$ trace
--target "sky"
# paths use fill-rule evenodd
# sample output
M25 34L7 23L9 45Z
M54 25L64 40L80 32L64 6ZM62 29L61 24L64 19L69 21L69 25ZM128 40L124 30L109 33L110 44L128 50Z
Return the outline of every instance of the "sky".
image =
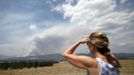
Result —
M134 24L134 1L132 0L0 0L0 55L11 56L32 56L50 54L58 53L62 53L70 46L74 43L81 38L90 36L90 33L98 31L106 33L110 41L110 43L109 48L115 53L134 53ZM77 48L76 53L85 53L89 52L89 51L86 45L79 45L81 46Z

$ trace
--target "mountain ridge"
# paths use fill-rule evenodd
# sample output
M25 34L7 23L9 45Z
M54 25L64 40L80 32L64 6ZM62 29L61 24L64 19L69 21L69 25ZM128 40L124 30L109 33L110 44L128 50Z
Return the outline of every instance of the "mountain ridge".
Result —
M61 61L65 60L62 54L60 54L56 53L58 54L48 54L44 55L32 56L18 57L14 57L8 56L0 55L0 61ZM115 53L114 52L115 56L117 56L118 59L131 59L132 58L133 60L134 56L134 53ZM80 55L92 56L90 55L92 54L81 53L77 54Z

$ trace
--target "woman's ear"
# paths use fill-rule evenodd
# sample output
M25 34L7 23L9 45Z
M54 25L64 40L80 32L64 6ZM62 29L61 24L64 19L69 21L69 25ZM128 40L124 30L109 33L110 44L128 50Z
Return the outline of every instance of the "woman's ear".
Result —
M96 52L97 50L97 48L93 45L91 45L90 50L91 48L92 52Z

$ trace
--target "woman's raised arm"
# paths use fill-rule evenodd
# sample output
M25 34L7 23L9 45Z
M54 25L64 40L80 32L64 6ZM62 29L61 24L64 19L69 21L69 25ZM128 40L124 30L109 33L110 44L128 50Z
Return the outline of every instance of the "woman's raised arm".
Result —
M63 54L66 60L73 65L79 68L86 69L90 67L97 67L97 63L96 60L90 57L84 56L80 56L73 54L76 49L80 44L84 44L88 42L88 39L84 38L82 39L81 39L74 44L65 51L64 54Z

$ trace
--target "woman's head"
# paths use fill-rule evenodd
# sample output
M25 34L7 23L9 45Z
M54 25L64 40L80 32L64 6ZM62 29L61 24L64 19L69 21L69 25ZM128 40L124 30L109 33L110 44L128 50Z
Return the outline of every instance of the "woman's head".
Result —
M109 41L105 33L103 32L95 32L91 33L91 35L89 36L90 44L92 44L94 46L99 50L103 49L103 50L108 48L109 42Z
M109 62L110 63L115 67L121 67L120 63L119 62L115 57L111 56L110 51L109 47L108 49L109 43L109 41L105 33L103 32L95 32L91 33L91 35L89 37L89 42L87 43L89 48L90 48L91 52L96 52L96 51L100 53L106 57L106 58Z

